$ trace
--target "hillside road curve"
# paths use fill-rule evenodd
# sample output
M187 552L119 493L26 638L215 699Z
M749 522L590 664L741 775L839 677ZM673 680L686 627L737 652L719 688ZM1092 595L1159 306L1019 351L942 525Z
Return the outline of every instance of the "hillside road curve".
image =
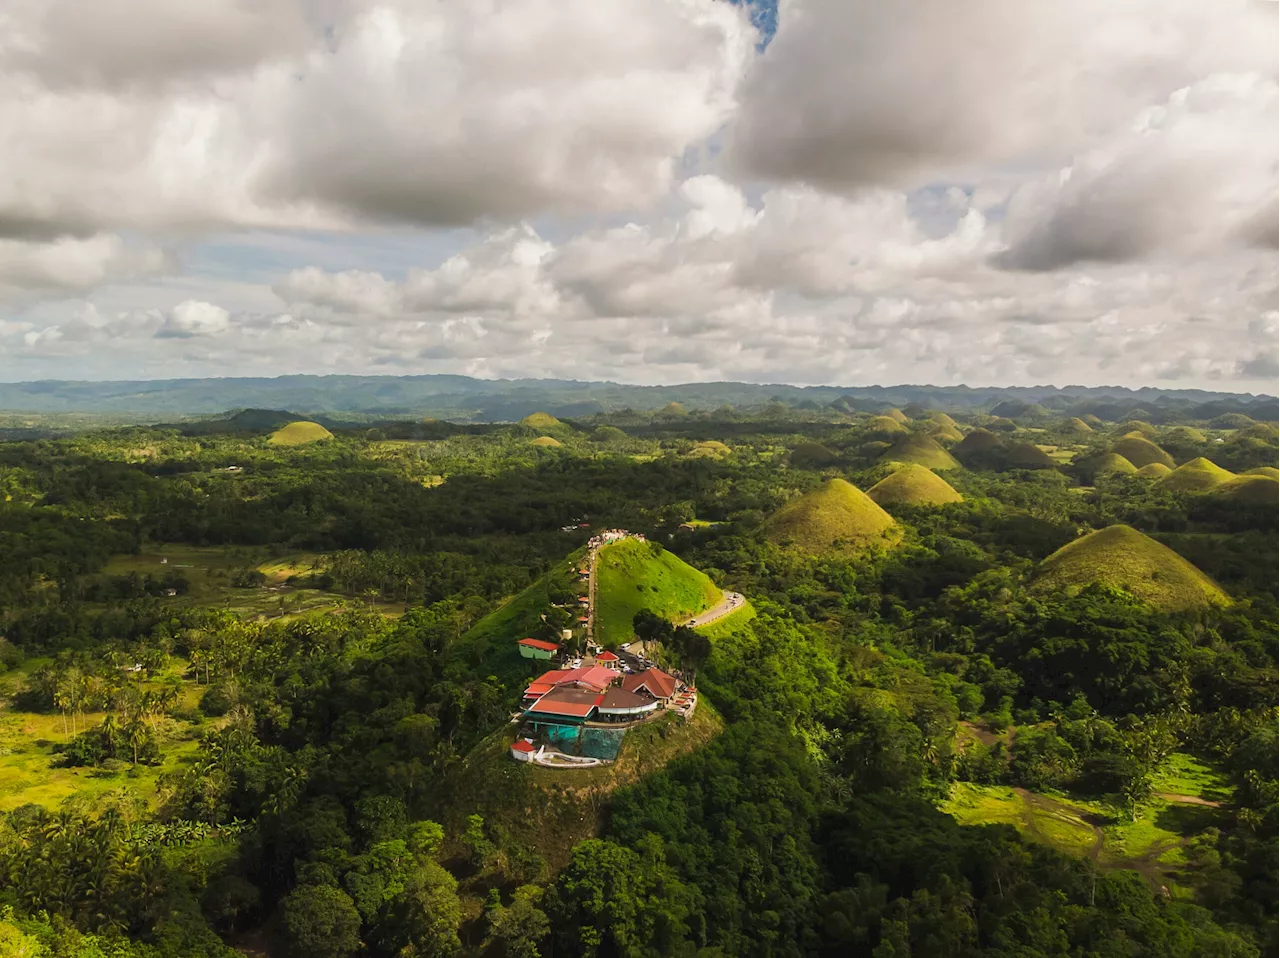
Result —
M703 612L684 622L683 625L691 627L703 626L715 621L742 607L745 602L744 595L734 592L725 592L722 601L712 608Z

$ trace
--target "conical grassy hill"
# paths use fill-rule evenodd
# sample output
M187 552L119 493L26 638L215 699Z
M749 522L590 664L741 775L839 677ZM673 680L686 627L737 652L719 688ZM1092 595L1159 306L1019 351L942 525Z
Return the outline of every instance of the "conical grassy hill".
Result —
M1178 492L1197 493L1207 492L1233 479L1235 475L1203 457L1199 457L1180 465L1160 481L1160 486Z
M948 445L957 443L963 440L963 434L958 431L955 426L942 423L940 423L928 429L927 434L937 441L938 443Z
M552 437L543 435L531 441L533 445L546 448L557 448L562 446L561 442Z
M1173 471L1170 467L1160 462L1153 462L1137 470L1136 474L1141 477L1145 478L1158 479L1171 475Z
M1275 479L1280 480L1280 470L1275 467L1265 466L1247 470L1243 475L1249 475L1266 476Z
M945 412L937 412L930 416L931 421L940 424L948 426L955 430L959 424Z
M878 460L883 463L894 462L923 466L929 469L938 470L957 469L961 468L961 464L933 438L921 433L914 433L899 439Z
M1094 531L1064 546L1042 562L1032 585L1032 591L1044 593L1079 588L1095 582L1123 589L1158 608L1166 610L1188 610L1228 604L1229 598L1210 578L1174 551L1126 525L1115 525Z
M1280 434L1275 426L1269 423L1257 423L1245 429L1239 431L1238 435L1249 438L1261 439L1265 441L1275 441Z
M1009 447L1006 457L1007 464L1010 468L1021 469L1049 469L1056 468L1060 464L1038 447L1029 443L1015 443Z
M945 480L927 468L916 464L907 464L873 486L868 491L866 496L882 507L901 505L919 507L938 506L962 501L962 496Z
M1080 434L1085 434L1093 432L1093 427L1082 419L1077 417L1072 417L1066 424L1066 430Z
M1139 468L1154 462L1160 462L1172 469L1175 465L1173 459L1166 452L1153 442L1140 436L1127 436L1114 444L1110 451L1122 456Z
M1079 474L1091 480L1103 475L1113 475L1117 474L1130 475L1137 473L1136 467L1128 460L1114 453L1108 452L1087 457L1076 462Z
M323 426L317 423L309 421L299 421L290 423L276 431L267 439L271 445L291 446L301 445L333 438L333 434Z
M1147 438L1154 438L1158 434L1158 430L1154 426L1147 422L1139 420L1130 420L1117 427L1115 432L1123 436L1127 436L1132 433L1136 433L1141 436Z
M785 505L765 522L765 533L770 540L781 545L813 553L844 549L861 549L896 542L902 532L890 515L865 494L847 481L837 478L829 481L819 488Z
M893 419L900 424L904 424L910 421L910 418L901 410L897 408L892 408L883 415Z
M597 555L596 579L595 640L608 648L634 638L633 619L638 611L645 608L678 624L722 601L722 592L706 575L655 543L626 539L601 548Z
M563 428L563 423L555 417L545 412L538 411L531 414L520 421L522 425L527 426L540 432L546 432L553 429L559 428Z
M868 432L890 435L902 434L907 431L899 421L888 416L876 416L867 422L867 428Z
M1275 505L1280 503L1280 481L1270 476L1257 474L1238 476L1212 489L1211 493L1237 502L1255 505Z
M986 429L976 428L966 435L958 445L952 449L952 454L957 458L962 460L967 456L992 453L1003 448L1003 444L998 437Z
M819 443L813 442L802 442L793 449L789 456L789 462L793 467L805 469L817 469L837 463L840 459L833 451Z

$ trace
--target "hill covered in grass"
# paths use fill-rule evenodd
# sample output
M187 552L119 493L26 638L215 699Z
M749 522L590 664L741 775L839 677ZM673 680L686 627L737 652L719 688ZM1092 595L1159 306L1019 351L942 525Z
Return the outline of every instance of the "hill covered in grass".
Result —
M770 540L782 545L816 553L837 549L861 549L895 542L901 532L892 517L860 490L845 480L836 478L829 481L819 488L785 505L766 521L765 532Z
M1079 459L1075 466L1078 473L1091 481L1102 475L1131 475L1137 473L1136 467L1128 460L1114 453L1107 452Z
M1053 469L1059 465L1051 456L1033 444L1022 442L1011 444L1005 454L1005 462L1008 468L1015 469Z
M520 420L521 424L541 432L565 428L561 421L548 413L539 411L531 414Z
M1251 474L1239 476L1221 484L1211 490L1215 494L1237 502L1255 505L1276 504L1280 496L1280 482L1275 478L1268 475Z
M1171 474L1173 470L1168 466L1160 462L1154 462L1142 467L1136 471L1136 475L1144 478L1155 479L1159 479L1167 476Z
M1274 479L1280 480L1280 470L1275 467L1267 466L1263 466L1245 471L1244 475L1252 475L1267 476Z
M284 426L276 431L267 439L271 445L289 446L301 445L333 438L333 434L325 427L317 423L309 421L296 421Z
M1003 449L1003 443L994 433L982 428L976 428L964 436L963 440L951 450L952 455L963 462L968 457L979 457L992 454Z
M872 434L895 435L906 433L906 428L897 420L891 417L882 415L874 417L867 422L867 431Z
M558 448L563 445L560 441L552 437L543 435L531 441L533 445L546 448Z
M718 440L707 440L696 443L690 455L703 458L723 458L731 455L732 451L728 445Z
M938 423L927 430L927 434L941 444L952 444L957 443L963 440L963 435L955 426L944 423Z
M839 461L839 457L831 450L822 444L814 442L802 442L790 452L789 461L795 468L816 469L835 464Z
M1179 466L1159 481L1161 486L1176 492L1199 493L1208 492L1234 478L1233 474L1201 456Z
M895 442L880 458L881 462L897 462L922 466L928 469L937 470L960 469L962 465L934 439L930 436L922 433L913 433Z
M867 493L868 498L882 507L901 505L919 507L938 506L962 501L962 496L945 480L926 467L914 464L907 464L871 487Z
M1228 604L1229 598L1207 575L1169 548L1126 525L1119 524L1092 532L1064 546L1042 561L1032 585L1033 591L1050 592L1082 587L1094 582L1123 589L1159 608L1166 610L1188 610Z
M1171 456L1152 441L1139 435L1127 435L1112 446L1110 451L1122 456L1127 459L1135 466L1139 468L1154 462L1162 463L1172 469L1175 464Z
M722 592L708 577L656 543L626 539L599 549L596 572L595 635L599 643L610 646L630 640L634 634L631 622L638 611L645 609L678 623L721 602Z

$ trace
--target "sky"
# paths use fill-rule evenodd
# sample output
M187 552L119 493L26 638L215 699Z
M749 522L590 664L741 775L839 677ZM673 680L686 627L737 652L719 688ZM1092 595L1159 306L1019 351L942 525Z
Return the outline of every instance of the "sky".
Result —
M1277 376L1277 4L1266 0L964 0L754 0L253 0L5 0L0 14L0 381L346 373L541 377L650 384L721 380L806 384L1143 385L1275 393Z

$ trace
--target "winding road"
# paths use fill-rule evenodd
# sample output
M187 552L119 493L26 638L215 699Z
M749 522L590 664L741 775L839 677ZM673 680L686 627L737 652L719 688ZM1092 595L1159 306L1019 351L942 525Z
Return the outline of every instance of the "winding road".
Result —
M734 592L725 592L722 600L716 606L697 615L682 624L692 627L700 627L711 623L742 607L745 603L745 597L741 594Z

